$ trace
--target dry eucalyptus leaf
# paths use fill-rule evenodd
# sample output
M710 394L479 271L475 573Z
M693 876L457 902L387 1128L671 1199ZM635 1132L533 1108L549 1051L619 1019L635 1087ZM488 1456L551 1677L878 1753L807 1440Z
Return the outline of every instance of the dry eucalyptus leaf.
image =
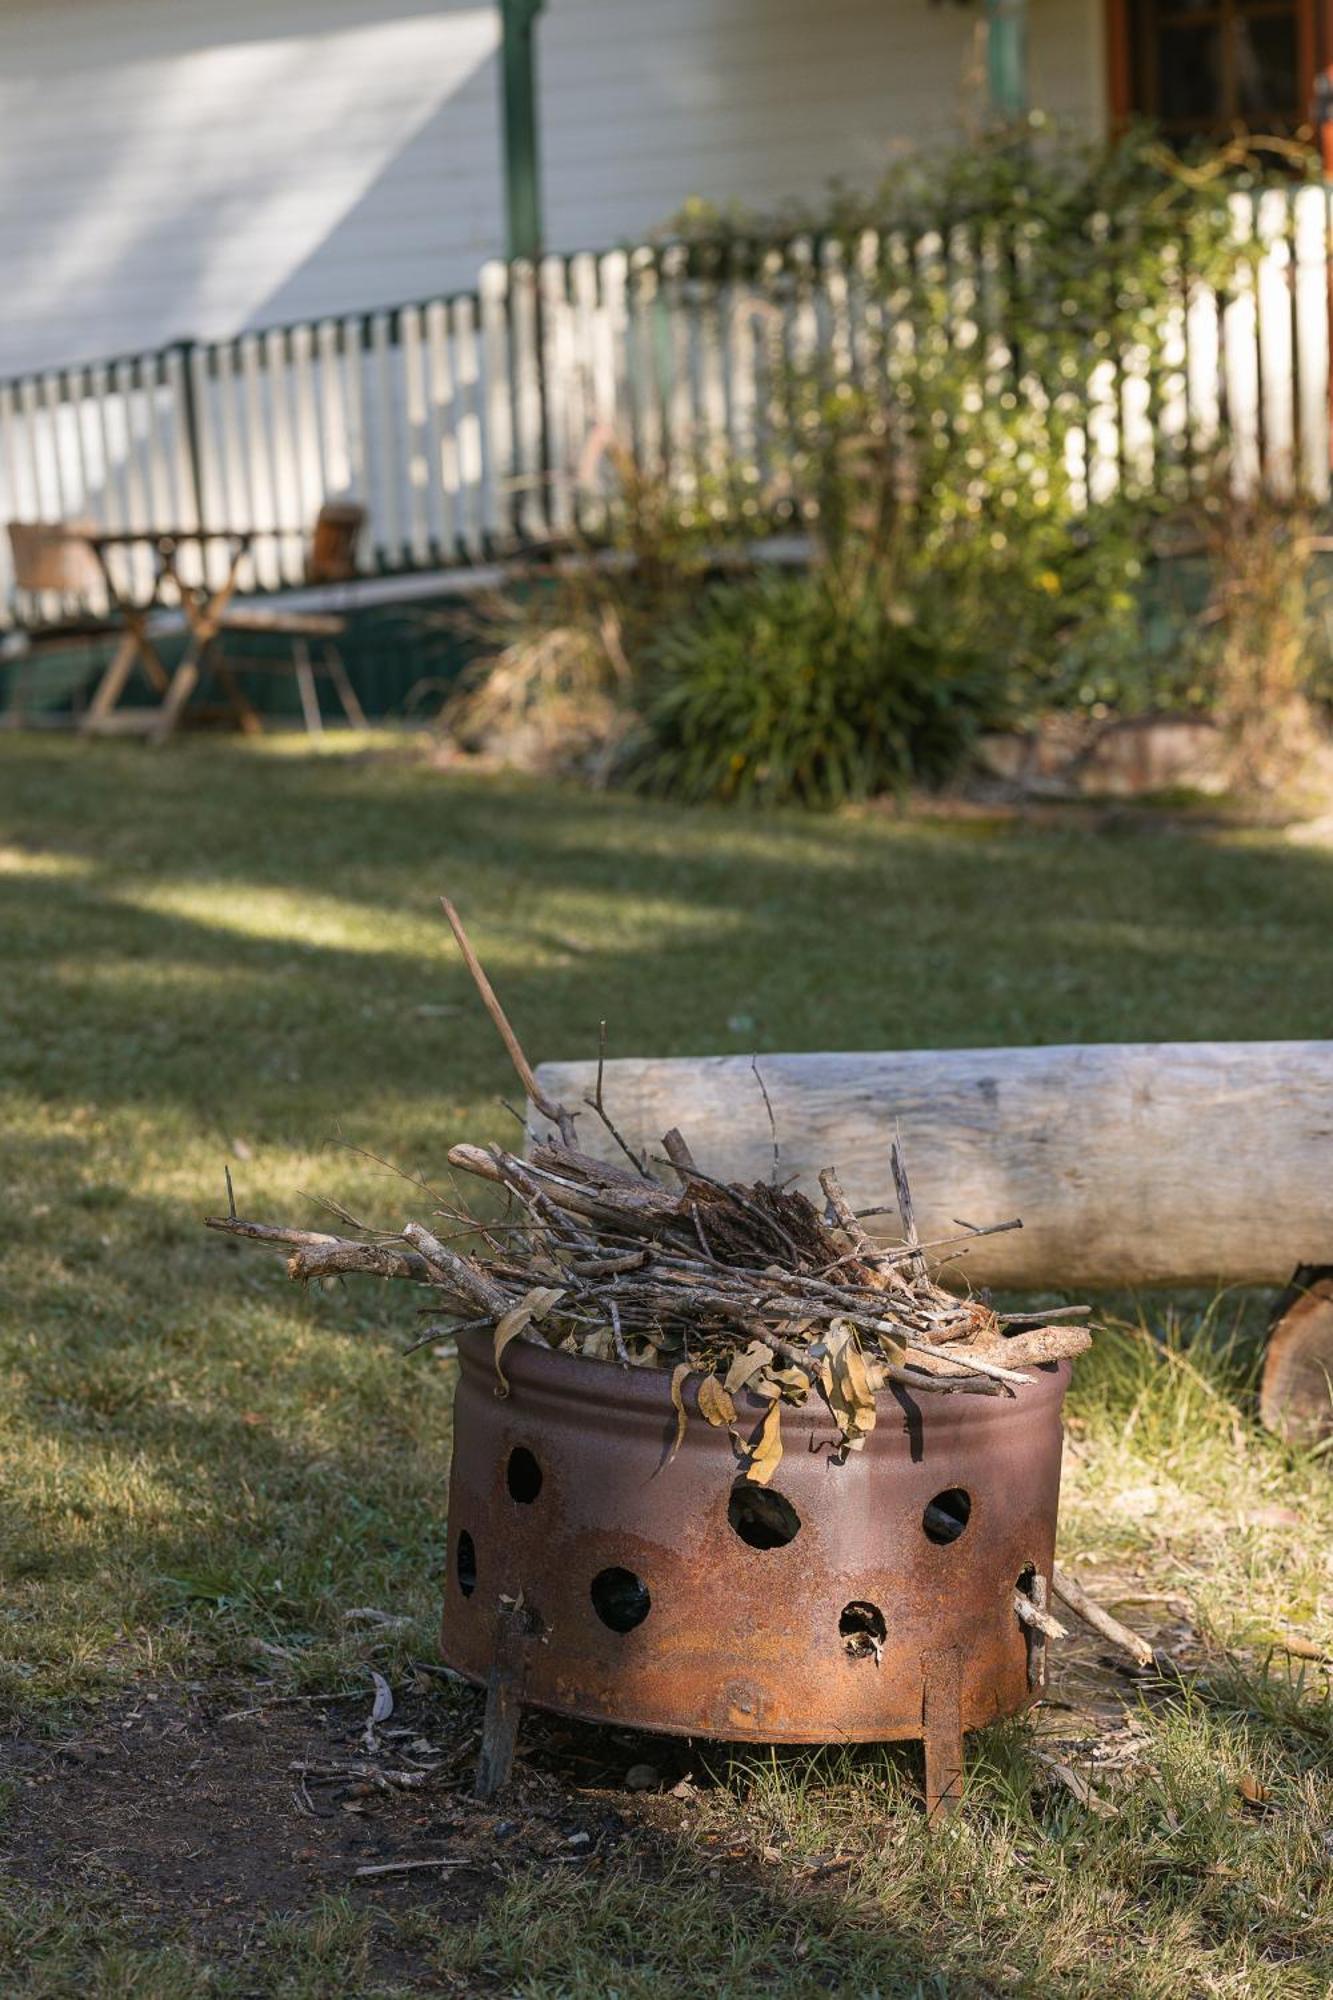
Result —
M1242 1773L1237 1781L1237 1789L1245 1807L1261 1815L1265 1814L1272 1810L1272 1795L1270 1789L1254 1774L1248 1771Z
M773 1357L771 1349L763 1342L755 1341L734 1357L724 1381L725 1390L733 1396L748 1385L757 1373L771 1364Z
M715 1375L704 1375L699 1387L697 1399L700 1412L711 1426L718 1427L734 1422L736 1417L735 1406L731 1396Z
M389 1719L394 1712L394 1699L391 1687L386 1678L377 1671L372 1669L371 1674L375 1690L371 1716L371 1722L377 1724Z
M497 1320L494 1335L494 1356L498 1383L496 1394L503 1398L509 1394L509 1383L501 1365L502 1357L508 1345L534 1321L539 1321L563 1295L563 1288L538 1287L533 1289Z
M779 1387L784 1399L795 1404L803 1403L808 1397L811 1385L809 1374L799 1367L790 1366L772 1371L770 1380Z
M676 1432L668 1462L676 1455L685 1436L687 1417L683 1396L684 1382L693 1371L692 1365L688 1360L677 1365L672 1374L670 1388L671 1400L676 1412Z
M775 1472L783 1454L780 1430L780 1404L775 1402L770 1405L750 1443L748 1460L743 1475L754 1484L767 1485Z

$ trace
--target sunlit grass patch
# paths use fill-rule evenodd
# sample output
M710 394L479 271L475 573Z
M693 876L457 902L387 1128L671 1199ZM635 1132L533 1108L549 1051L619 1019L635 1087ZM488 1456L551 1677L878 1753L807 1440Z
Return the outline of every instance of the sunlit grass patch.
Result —
M1260 1645L1295 1627L1333 1654L1333 1488L1323 1454L1295 1451L1267 1434L1258 1425L1256 1387L1261 1348L1253 1306L1224 1296L1190 1312L1161 1301L1130 1321L1115 1318L1078 1369L1067 1416L1068 1441L1062 1503L1062 1533L1088 1560L1117 1570L1150 1570L1157 1593L1181 1592L1194 1618L1218 1643Z
M13 843L0 846L0 876L10 876L69 880L90 874L94 866L89 859L73 855L49 852Z
M244 938L319 949L379 954L399 952L420 953L439 940L421 916L409 918L389 907L372 908L313 889L279 889L259 884L191 879L182 881L157 881L140 888L115 892L115 899L131 908Z

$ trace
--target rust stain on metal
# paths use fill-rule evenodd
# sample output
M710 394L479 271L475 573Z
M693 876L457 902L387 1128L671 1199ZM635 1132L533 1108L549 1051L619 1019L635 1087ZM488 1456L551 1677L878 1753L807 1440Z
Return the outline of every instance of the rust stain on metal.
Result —
M819 1402L782 1412L783 1460L765 1498L740 1488L728 1434L699 1418L687 1384L688 1423L677 1455L669 1382L660 1371L628 1370L515 1342L505 1355L511 1394L497 1400L489 1336L461 1338L442 1650L446 1663L479 1683L492 1671L501 1598L539 1600L545 1631L526 1659L525 1703L589 1720L724 1740L806 1743L921 1737L928 1721L926 1661L951 1657L949 1707L964 1730L1022 1710L1033 1698L1028 1638L1012 1606L1023 1573L1051 1574L1068 1363L1046 1369L1013 1397L880 1395L879 1420L863 1451L833 1462L834 1426ZM764 1412L762 1400L737 1397L742 1435Z

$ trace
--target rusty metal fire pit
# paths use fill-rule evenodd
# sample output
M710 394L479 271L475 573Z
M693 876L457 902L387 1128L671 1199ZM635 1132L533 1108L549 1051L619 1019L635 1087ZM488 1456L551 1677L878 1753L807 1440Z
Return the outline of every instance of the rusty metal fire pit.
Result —
M738 1482L730 1437L696 1414L693 1382L684 1391L690 1421L673 1458L676 1423L667 1376L513 1343L504 1357L511 1393L500 1397L489 1336L479 1332L461 1337L442 1646L447 1664L490 1689L479 1788L504 1781L523 1704L591 1721L722 1740L805 1744L923 1738L928 1807L949 1807L962 1792L962 1733L1024 1709L1045 1681L1045 1641L1015 1614L1016 1589L1044 1609L1053 1560L1068 1363L1051 1364L1012 1396L880 1394L878 1422L863 1451L835 1463L835 1428L818 1402L782 1412L783 1459L769 1487ZM767 1407L743 1392L736 1400L743 1428Z

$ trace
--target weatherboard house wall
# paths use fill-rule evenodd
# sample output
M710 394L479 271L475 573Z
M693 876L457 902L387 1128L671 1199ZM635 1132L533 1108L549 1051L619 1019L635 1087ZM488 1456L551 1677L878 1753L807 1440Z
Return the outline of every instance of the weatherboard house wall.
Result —
M506 249L499 76L500 8L441 0L98 0L0 0L0 376L77 362L474 287L481 264ZM766 207L818 195L835 178L865 182L908 145L956 137L974 124L981 104L976 10L909 0L576 0L548 0L540 20L538 82L546 245L554 250L600 249L645 236L693 195ZM1104 112L1100 0L1031 0L1032 97L1054 115L1096 129Z

